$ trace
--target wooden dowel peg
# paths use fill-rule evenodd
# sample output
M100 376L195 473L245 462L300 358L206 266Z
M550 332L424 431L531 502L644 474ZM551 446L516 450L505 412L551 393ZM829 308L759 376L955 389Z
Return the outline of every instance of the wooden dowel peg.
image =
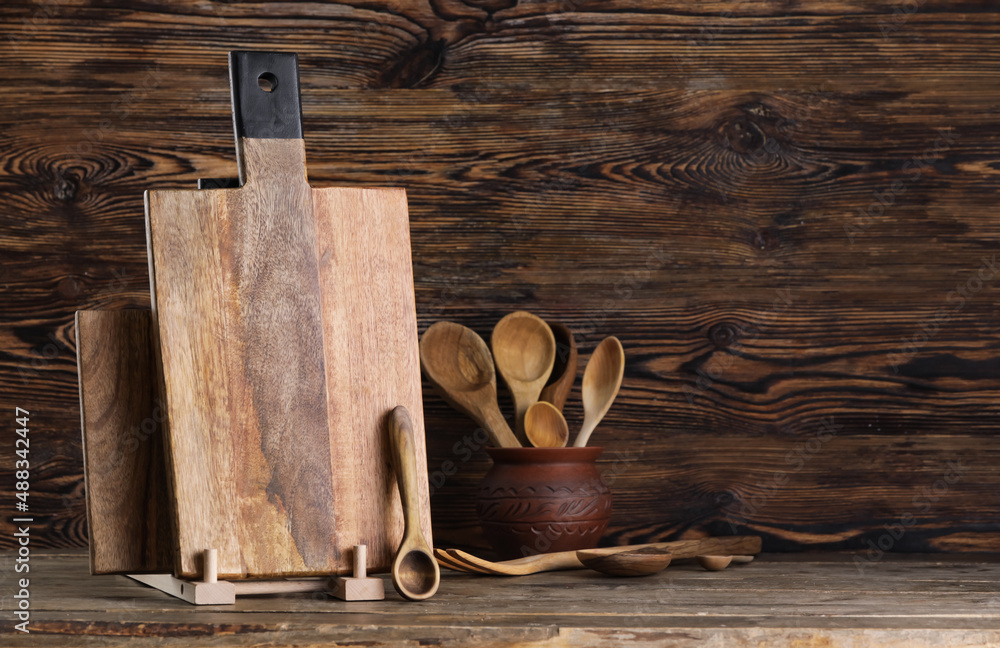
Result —
M367 571L366 567L367 557L366 545L355 545L354 550L353 564L354 566L354 577L363 579L367 577Z
M336 598L348 601L375 600L384 600L384 584L381 578L367 577L367 560L366 545L355 545L353 551L354 577L337 577L333 593Z
M218 550L213 548L205 551L204 556L203 582L208 583L216 583L218 580Z

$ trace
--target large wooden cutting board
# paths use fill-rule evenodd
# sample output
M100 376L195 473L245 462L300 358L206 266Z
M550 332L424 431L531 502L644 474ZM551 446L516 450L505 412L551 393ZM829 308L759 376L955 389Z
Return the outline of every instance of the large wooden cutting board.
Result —
M347 573L353 544L367 544L370 570L386 571L403 532L403 522L389 457L387 424L389 411L401 404L410 410L416 435L424 532L430 534L417 333L406 199L403 190L342 188L312 189L307 183L295 56L243 52L230 55L241 188L147 192L146 211L154 321L153 338L167 414L166 435L179 548L175 569L178 576L198 577L202 550L218 548L220 577L263 577ZM258 77L277 82L270 93L258 86Z

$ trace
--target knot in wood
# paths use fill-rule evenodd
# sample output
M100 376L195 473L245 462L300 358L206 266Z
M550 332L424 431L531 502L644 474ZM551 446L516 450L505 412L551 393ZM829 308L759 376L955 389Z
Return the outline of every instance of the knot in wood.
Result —
M729 322L724 322L712 326L708 332L708 336L713 345L718 349L722 349L727 348L737 342L741 334L741 328L734 324Z
M471 7L486 11L491 14L500 11L513 8L518 4L518 0L463 0L463 3Z
M714 502L717 507L726 507L731 505L739 499L731 492L727 490L714 493Z
M74 299L80 295L81 291L81 286L74 276L69 275L60 280L56 289L59 295L65 299Z
M64 202L70 202L76 199L78 191L78 185L72 178L60 177L56 182L54 188L54 195L57 200Z
M763 129L757 123L746 117L742 117L727 125L725 129L726 140L733 150L744 155L752 154L760 150L765 146L767 138Z
M762 251L774 250L780 246L780 239L776 230L772 228L763 228L755 233L753 241L753 246Z

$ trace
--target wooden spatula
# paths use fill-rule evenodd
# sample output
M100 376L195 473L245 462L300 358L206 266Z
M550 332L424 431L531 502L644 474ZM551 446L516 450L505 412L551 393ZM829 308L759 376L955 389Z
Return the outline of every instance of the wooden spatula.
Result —
M279 53L232 52L230 67L240 186L232 189L148 191L146 208L156 356L167 415L167 438L179 544L176 575L198 577L197 556L207 548L219 549L219 577L271 577L351 572L351 547L367 544L371 571L387 571L404 526L388 460L388 412L402 404L411 414L420 480L419 495L426 528L430 528L416 323L405 191L398 189L311 188L307 183L296 55Z

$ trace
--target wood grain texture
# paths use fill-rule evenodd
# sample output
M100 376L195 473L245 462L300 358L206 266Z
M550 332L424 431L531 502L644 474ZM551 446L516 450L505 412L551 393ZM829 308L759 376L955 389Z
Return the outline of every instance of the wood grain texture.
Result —
M0 121L6 136L0 187L0 400L46 413L37 435L32 501L49 516L37 541L53 547L86 542L71 313L80 308L149 307L140 195L147 188L189 188L196 178L235 176L224 60L227 49L270 47L299 52L310 175L314 185L405 187L409 202L419 331L440 319L453 319L485 336L500 316L522 308L575 330L583 362L606 334L622 338L629 361L621 394L592 439L607 447L602 466L612 480L617 509L606 542L651 541L710 533L761 533L769 550L869 546L909 514L915 518L890 551L997 549L1000 545L1000 463L996 280L988 278L1000 230L995 214L997 196L1000 12L979 2L928 0L907 14L898 2L652 2L636 0L536 2L300 3L116 2L85 2L3 3L0 46L14 91L0 95ZM435 541L446 546L486 547L474 516L474 489L488 467L474 426L425 389ZM578 387L565 406L572 431L581 422ZM968 468L950 485L949 461ZM0 449L0 472L12 465L7 447Z
M614 646L733 646L740 648L779 645L867 648L982 647L1000 642L995 591L1000 572L996 557L888 556L860 574L851 555L802 554L786 556L764 555L747 564L716 573L676 561L659 574L641 579L612 578L585 570L500 579L444 571L439 595L419 605L419 614L391 591L384 601L352 604L309 594L240 598L235 606L199 608L118 576L90 577L84 554L40 556L33 567L32 596L40 594L32 611L31 634L19 641L11 619L0 620L0 628L11 645L67 647L120 646L260 645L310 647L367 645L378 648L418 643L434 647L529 645L544 648Z
M372 570L388 571L404 529L403 512L391 464L390 413L397 405L407 408L412 424L416 469L415 515L430 543L432 532L415 303L406 194L403 190L343 188L318 188L311 191L316 220L316 253L319 263L330 430L338 552L346 561L355 545L364 543Z
M93 574L170 571L173 561L173 534L162 425L164 414L155 392L150 310L123 310L119 311L79 311L76 316L76 334L80 388L80 402L87 498L87 517L90 545L90 567Z
M241 139L246 185L234 190L150 191L147 210L153 291L168 408L170 451L176 485L180 555L177 573L191 578L199 573L196 557L208 546L220 550L220 577L270 577L351 571L347 549L363 542L371 546L374 569L387 570L401 535L402 520L388 467L387 413L400 403L414 408L422 432L416 321L405 195L404 191L335 189L313 191L306 182L303 141ZM431 531L426 478L422 478L422 518Z
M158 333L155 348L161 357L168 425L168 451L172 466L177 513L179 552L175 572L180 577L198 577L197 557L207 548L218 548L220 577L267 577L336 571L334 507L319 282L312 208L302 140L241 140L247 181L239 190L149 191L147 215L153 311Z

